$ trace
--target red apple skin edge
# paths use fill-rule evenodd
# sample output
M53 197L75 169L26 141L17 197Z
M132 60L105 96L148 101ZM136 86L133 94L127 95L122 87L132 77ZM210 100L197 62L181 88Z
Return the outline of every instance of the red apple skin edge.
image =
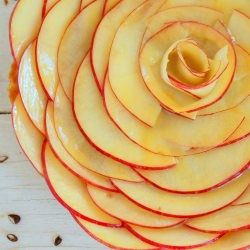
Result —
M209 233L219 233L224 234L237 231L246 229L250 229L250 224L248 224L248 225L237 228L230 229L226 230L222 230L218 231L214 230L204 230L190 226L191 225L184 225L189 228L200 232Z
M212 105L213 104L220 100L224 95L227 91L231 84L234 78L236 67L237 61L237 57L234 49L233 50L235 60L234 65L234 71L232 73L231 79L230 79L226 89L223 92L218 98L210 103L207 104L193 109L186 112L190 113L194 112ZM174 22L169 25L165 27L161 30L155 34L150 38L148 40L145 44L151 39L163 30L168 28L177 23L178 22ZM213 31L218 34L224 38L224 39L228 41L228 39L221 34L216 30ZM188 21L184 23L192 23L197 24L197 22L193 21ZM211 28L210 26L203 24L203 25L209 27L207 28ZM156 99L157 97L150 91L153 96L155 96ZM167 107L167 108L171 110L171 107ZM145 86L146 84L144 80ZM231 42L230 42L231 44L233 43ZM232 45L232 48L235 48L233 47Z
M44 151L45 151L46 141L45 141L43 145L43 149L42 156L43 165L44 177L49 188L51 192L59 203L72 213L73 213L77 216L90 222L96 224L108 227L118 228L122 226L122 225L117 224L117 225L105 223L99 222L94 220L87 217L82 214L81 214L70 207L59 197L51 184L49 179L48 174L46 170L45 156Z
M217 236L213 239L209 241L195 245L189 246L177 246L165 245L158 243L152 241L143 237L134 230L128 225L125 225L125 226L130 232L143 241L149 244L154 245L158 247L162 248L166 247L170 249L178 249L183 250L196 248L204 246L211 244L216 241L220 239L220 238L224 236L224 234L221 234Z
M73 213L71 214L74 219L83 230L95 240L100 243L112 249L117 250L132 250L134 249L120 248L116 247L98 238L86 229L77 219L74 215ZM160 247L161 248L155 247L151 249L147 249L150 250L164 250ZM125 227L124 224L123 227Z
M44 177L44 173L39 172L37 168L36 169L35 165L28 156L26 152L24 150L20 142L15 129L14 125L13 114L13 110L14 106L12 106L12 110L11 114L12 112L11 118L13 130L16 138L16 140L18 143L22 151L26 158L27 159L28 159L32 166L40 176ZM45 138L43 143L47 142L46 141L46 140Z
M140 173L139 171L136 171L140 177L141 177L151 184L152 185L159 189L172 193L181 194L199 194L214 190L215 189L219 188L224 185L241 175L244 172L249 169L250 163L249 161L244 167L237 172L231 176L227 178L221 182L211 187L205 189L193 191L180 191L168 189L162 187L153 182L141 174Z
M184 219L181 221L173 225L160 227L155 227L145 226L133 223L130 222L123 219L122 218L122 222L137 226L156 229L164 228L168 228L180 225L184 223L185 221L185 219ZM92 200L98 208L99 208L104 212L109 215L119 220L121 220L121 218L118 218L118 217L111 214L106 211L100 206L96 203L94 199L92 199L92 197L88 189L87 187L88 193L90 196ZM103 189L102 187L99 188Z
M132 202L138 206L149 211L153 212L157 214L163 215L175 218L182 218L184 219L191 218L189 219L194 218L210 214L223 209L229 206L235 202L238 199L242 196L247 189L248 187L235 199L229 203L225 205L224 206L208 212L199 214L191 215L175 215L162 212L154 210L139 203L131 198L116 186L114 182L111 180L112 183L119 191L121 193Z

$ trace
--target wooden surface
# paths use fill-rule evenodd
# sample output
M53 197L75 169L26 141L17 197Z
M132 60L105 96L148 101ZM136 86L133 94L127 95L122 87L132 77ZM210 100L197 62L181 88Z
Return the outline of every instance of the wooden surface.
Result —
M89 237L75 222L64 208L57 202L49 191L44 181L36 172L25 158L22 153L16 141L11 123L11 117L9 113L11 109L6 90L8 83L6 71L8 71L11 59L8 43L8 18L15 2L12 0L8 6L4 6L3 1L0 0L0 161L2 156L9 156L8 160L0 164L0 250L45 250L49 249L78 250L98 250L107 249ZM21 216L21 222L14 226L8 219L7 215L13 213ZM6 237L7 234L15 234L19 240L15 243L9 241ZM54 247L54 240L59 234L63 240L60 246Z

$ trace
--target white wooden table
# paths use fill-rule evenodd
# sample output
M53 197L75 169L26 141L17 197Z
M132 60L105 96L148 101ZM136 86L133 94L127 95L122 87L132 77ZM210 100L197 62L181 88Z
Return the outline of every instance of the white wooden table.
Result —
M107 249L89 237L75 222L64 208L57 202L49 191L44 181L36 172L25 158L22 153L17 143L12 129L10 112L11 108L6 91L8 83L7 74L11 61L11 58L8 43L8 19L15 2L14 0L10 0L10 4L6 7L3 3L3 0L0 0L0 161L2 156L9 156L8 160L0 164L0 250L44 250L48 249L79 250L100 250ZM14 214L21 215L21 222L14 226L8 219L8 214ZM7 234L14 234L19 238L18 242L11 242L6 237ZM54 240L59 234L64 241L57 247L54 246Z

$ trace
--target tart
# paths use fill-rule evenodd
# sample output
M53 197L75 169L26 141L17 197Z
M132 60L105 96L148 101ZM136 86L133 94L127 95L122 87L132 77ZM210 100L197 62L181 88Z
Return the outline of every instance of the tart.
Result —
M249 169L250 153L250 3L243 0L235 2L224 0L205 1L201 0L81 0L18 0L10 20L10 43L14 60L10 76L10 97L13 102L12 116L14 129L21 147L34 167L46 181L55 198L68 210L79 225L96 240L113 249L226 249L247 249L250 245L250 174Z

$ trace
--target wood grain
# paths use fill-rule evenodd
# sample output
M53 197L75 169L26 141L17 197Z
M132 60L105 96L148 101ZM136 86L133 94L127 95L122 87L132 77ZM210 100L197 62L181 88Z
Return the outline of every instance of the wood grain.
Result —
M55 249L73 250L95 250L107 249L91 239L75 222L64 208L57 202L49 191L42 177L40 177L25 158L22 153L16 141L12 128L10 115L0 115L0 156L6 155L10 158L5 162L0 164L0 249L7 250L17 249L20 250L37 250L54 249L54 240L59 234L63 240L63 243ZM21 222L14 226L8 219L8 214L17 214L21 216ZM15 243L8 241L5 236L10 233L17 235L20 240Z

